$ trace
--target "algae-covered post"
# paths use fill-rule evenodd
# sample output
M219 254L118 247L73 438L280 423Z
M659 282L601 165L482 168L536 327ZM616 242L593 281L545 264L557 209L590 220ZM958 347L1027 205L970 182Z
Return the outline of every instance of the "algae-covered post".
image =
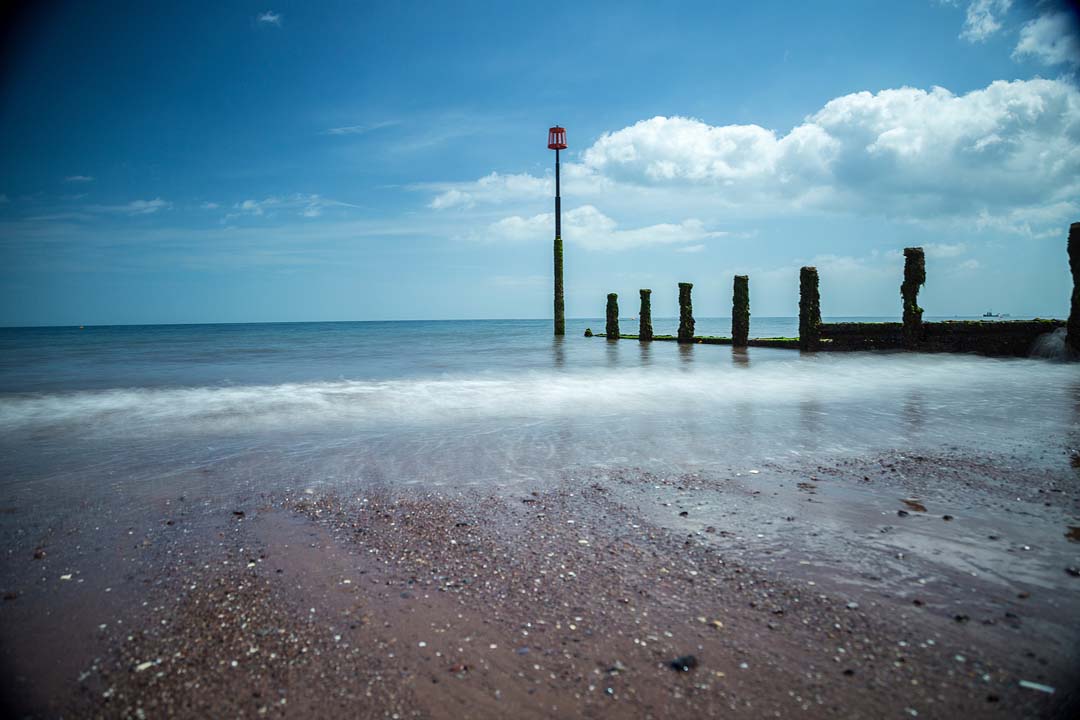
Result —
M561 236L560 160L559 155L560 150L567 148L565 127L556 126L549 128L548 148L556 151L555 168L555 216L554 263L554 335L560 336L565 334L564 298L563 277L563 244Z
M681 343L689 343L693 341L695 324L693 316L693 312L691 296L692 283L678 282L679 292L680 320L678 331L677 340Z
M800 271L799 334L799 344L801 350L816 350L820 345L821 321L818 271L815 267L802 267Z
M653 334L651 319L651 289L640 289L639 341L648 341L652 340Z
M748 343L748 338L750 319L750 311L748 281L748 275L735 275L734 280L732 320L732 347L746 347Z
M606 319L606 337L609 339L618 339L620 334L617 295L616 293L609 293L607 296Z
M1067 244L1067 249L1073 282L1070 313L1067 326L1066 344L1073 353L1080 353L1080 222L1071 224Z
M564 299L563 278L563 243L561 237L556 236L554 240L554 335L560 336L565 334Z
M905 265L903 282L900 289L903 303L903 329L905 346L913 350L922 339L922 317L923 309L916 304L919 288L926 282L925 259L923 248L919 247L904 248Z

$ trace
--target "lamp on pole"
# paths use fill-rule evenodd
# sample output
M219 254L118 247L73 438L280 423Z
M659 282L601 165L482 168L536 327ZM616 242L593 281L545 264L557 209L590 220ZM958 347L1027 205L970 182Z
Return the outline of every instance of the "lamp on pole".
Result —
M559 159L559 151L567 148L565 129L559 126L549 128L548 148L556 151L555 167L555 227L554 250L554 335L560 336L565 334L564 298L563 281L563 248L561 234L560 164Z

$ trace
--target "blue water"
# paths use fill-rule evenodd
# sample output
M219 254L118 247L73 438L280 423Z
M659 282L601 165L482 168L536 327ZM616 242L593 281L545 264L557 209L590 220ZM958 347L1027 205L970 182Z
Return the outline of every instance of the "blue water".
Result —
M600 340L577 342L587 327L603 333L604 319L568 320L566 341L553 343L548 320L362 322L14 328L0 328L0 393L59 391L137 387L186 387L342 380L367 380L552 370L571 372L614 362L631 365L641 363L672 366L678 355L667 353L614 352ZM797 317L753 318L752 337L795 337L798 333ZM730 336L730 318L697 318L696 334ZM654 319L655 334L676 334L678 318ZM623 333L637 333L637 320L632 318L621 321ZM826 318L826 321L898 321L884 318Z
M581 337L586 326L602 329L601 320L574 320L563 339L552 338L549 321L470 321L1 329L0 334L0 490L25 504L54 506L94 497L134 503L191 492L218 499L290 487L323 487L346 490L378 483L501 486L560 479L598 468L643 468L656 472L717 471L896 450L1018 453L1032 463L1060 462L1077 440L1080 381L1077 365L1037 360L897 353L801 354L797 351L618 341ZM795 335L795 318L753 318L755 336ZM729 319L698 319L698 334L728 334ZM656 333L675 331L675 319L657 319Z

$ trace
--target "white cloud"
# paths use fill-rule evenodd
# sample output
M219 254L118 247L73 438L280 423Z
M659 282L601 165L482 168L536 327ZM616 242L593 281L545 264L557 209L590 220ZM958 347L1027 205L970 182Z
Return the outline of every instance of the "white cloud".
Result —
M280 27L282 24L282 15L272 11L267 11L257 15L257 21L262 24L274 25Z
M959 37L972 43L983 42L1000 29L1001 25L999 18L1005 14L1011 6L1013 0L972 0L967 7L964 25Z
M1075 16L1066 11L1060 11L1041 15L1023 26L1020 32L1019 40L1012 54L1013 59L1031 58L1047 66L1066 64L1080 65L1080 30L1077 26Z
M947 258L956 257L963 254L967 251L967 246L963 243L952 244L938 243L924 243L922 246L926 255L932 258Z
M77 175L74 175L65 177L64 181L68 183L86 183L93 182L95 178L91 176Z
M693 245L688 246L675 248L675 252L690 253L694 253L702 251L706 248L706 244L697 244Z
M918 222L963 221L1018 221L1023 217L1049 219L1045 210L1080 197L1080 90L1065 80L1034 79L1023 81L997 81L984 88L958 96L939 86L928 90L906 87L836 97L785 134L755 125L713 125L687 117L654 117L603 135L581 153L579 162L565 163L563 195L600 207L653 208L661 212L700 217L748 217L814 210L885 216ZM477 181L423 186L439 192L429 205L437 209L474 207L483 204L536 208L554 194L551 176L491 174Z
M279 210L297 214L301 216L311 218L320 217L327 208L338 207L357 207L356 205L323 197L317 194L296 193L288 196L269 196L261 200L249 199L233 204L233 212L226 214L225 220L230 220L241 216L256 217L261 217L265 215L272 215Z
M677 224L665 223L632 229L620 229L615 221L591 205L584 205L564 213L562 230L564 239L591 250L614 251L653 245L681 245L709 238L723 237L727 233L707 230L700 220L689 219ZM550 240L553 235L554 213L544 213L529 217L513 216L504 218L489 225L483 239L494 242L538 242Z
M440 194L433 199L428 206L434 209L442 209L456 207L472 208L475 204L472 194L463 192L456 189L450 189Z
M86 211L99 213L124 214L132 216L150 215L172 207L172 203L159 197L151 200L135 200L122 205L95 205L85 206Z
M262 216L268 208L271 208L279 203L281 199L274 197L268 197L261 201L249 199L236 203L233 207L237 212L233 215L243 215Z
M991 230L1034 239L1041 239L1060 236L1063 228L1080 217L1080 202L1065 200L1044 205L1012 209L1006 212L994 214L984 208L973 221L976 230Z
M201 208L209 210L216 209L220 207L219 203L207 201L201 203Z
M144 215L156 213L160 210L170 208L173 203L165 201L159 197L152 200L136 200L124 206L124 211L132 215Z
M959 271L973 271L981 269L982 265L977 259L971 258L960 263L956 266Z
M446 188L432 200L428 207L435 209L444 209L456 207L472 207L479 202L493 204L497 204L525 199L535 199L554 195L554 182L548 178L540 178L527 174L501 174L494 172L472 183L463 184L465 188L447 185L429 185L420 187L431 189Z
M326 130L324 134L340 136L351 135L362 135L380 129L394 126L400 124L396 121L384 121L365 125L356 125L331 128Z

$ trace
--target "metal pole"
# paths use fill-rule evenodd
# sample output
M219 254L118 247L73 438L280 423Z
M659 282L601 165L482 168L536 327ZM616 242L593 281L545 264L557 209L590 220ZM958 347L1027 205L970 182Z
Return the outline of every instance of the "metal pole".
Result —
M560 185L560 170L559 149L556 149L556 162L555 166L556 172L556 191L555 202L556 224L556 237L561 237L561 208Z
M564 300L563 281L563 248L561 234L561 212L559 151L556 147L556 193L555 202L556 228L553 251L554 257L554 336L561 336L565 334Z

